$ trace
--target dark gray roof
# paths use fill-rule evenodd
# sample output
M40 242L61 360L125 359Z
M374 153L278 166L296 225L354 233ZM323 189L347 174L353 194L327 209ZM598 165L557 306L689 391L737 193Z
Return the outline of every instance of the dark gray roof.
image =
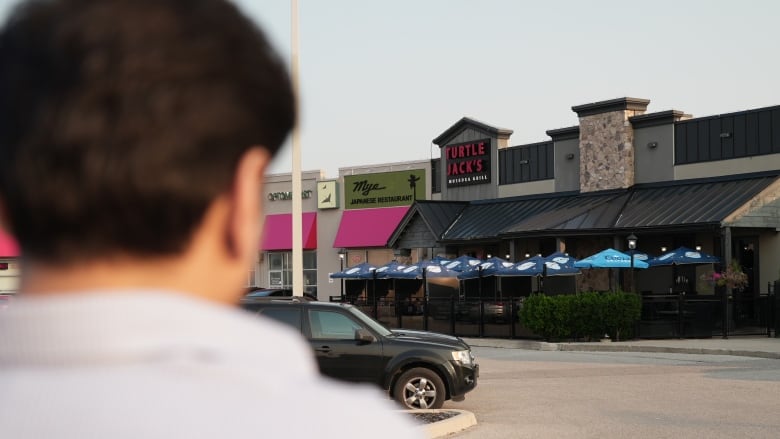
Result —
M737 209L745 204L777 179L777 175L726 180L716 180L710 179L678 182L661 186L652 185L635 187L624 209L614 225L615 228L640 228L691 225L718 225Z
M531 217L504 230L501 234L524 234L538 232L585 231L603 230L612 228L629 195L627 190L614 191L585 194L570 197L557 208Z
M546 234L555 235L621 229L632 229L696 226L720 226L727 217L778 179L778 173L767 173L758 175L737 176L637 185L628 189L587 193L570 193L488 200L470 202L441 238L444 243L468 240L494 240L498 238L532 234Z
M452 138L456 134L463 130L467 126L472 126L486 133L496 136L508 136L512 134L514 130L492 126L485 123L469 117L463 117L434 139L431 141L436 145L440 146Z
M492 200L488 201L475 201L468 206L443 236L443 241L451 241L493 239L504 230L535 215L553 210L569 199L572 195L549 195L543 196Z
M407 212L398 225L389 240L388 245L393 246L413 218L418 215L426 225L435 240L439 240L453 222L469 203L462 201L447 201L421 200L415 202Z

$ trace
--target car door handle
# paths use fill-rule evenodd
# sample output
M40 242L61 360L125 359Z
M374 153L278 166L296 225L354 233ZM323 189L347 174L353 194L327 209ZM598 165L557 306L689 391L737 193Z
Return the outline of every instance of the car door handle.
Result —
M328 346L320 346L322 347L315 348L315 350L316 352L329 353L331 350L332 349Z

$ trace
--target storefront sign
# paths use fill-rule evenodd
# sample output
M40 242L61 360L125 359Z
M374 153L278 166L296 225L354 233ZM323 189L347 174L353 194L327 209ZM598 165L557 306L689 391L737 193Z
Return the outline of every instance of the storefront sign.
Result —
M415 170L344 176L345 209L352 209L411 205L416 200L422 200L426 199L425 169L413 169Z
M491 145L489 138L480 140L444 146L444 154L446 162L446 167L447 187L454 187L488 183L491 183Z
M292 200L292 194L291 190L286 192L273 192L268 194L266 198L270 201L287 200ZM311 190L303 190L302 193L302 199L307 199L311 198L313 191Z

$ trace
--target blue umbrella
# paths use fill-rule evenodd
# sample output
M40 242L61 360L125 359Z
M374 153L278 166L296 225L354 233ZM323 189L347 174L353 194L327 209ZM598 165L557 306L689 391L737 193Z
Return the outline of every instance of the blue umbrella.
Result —
M482 262L480 259L472 257L466 255L462 255L452 260L441 263L449 270L460 272L464 272L474 268L478 266Z
M567 254L560 252L555 252L543 258L544 264L544 271L543 275L547 276L570 275L580 274L579 268L574 265L577 260Z
M632 264L632 259L630 255L623 253L611 248L609 248L598 253L587 257L576 262L573 265L578 268L631 268ZM648 263L636 258L633 261L633 268L648 268Z
M477 278L485 276L500 276L505 271L510 268L515 264L500 258L494 257L474 266L470 269L466 270L457 275L458 279L464 280Z
M539 254L519 262L510 267L506 270L502 270L501 275L504 276L539 276L543 274L544 268L544 259Z
M411 265L388 272L386 277L391 277L405 279L423 279L435 277L455 277L457 272L447 268L447 264L443 265L437 262L431 261L423 261L415 264Z
M375 271L378 278L394 278L393 274L408 267L408 265L400 263L396 261L392 261L382 266L377 267Z
M678 265L689 264L700 264L719 263L721 262L720 258L684 247L680 247L672 251L651 259L648 262L650 266Z
M362 263L357 265L347 268L342 271L330 274L330 278L343 279L372 279L376 268L374 265L366 263Z

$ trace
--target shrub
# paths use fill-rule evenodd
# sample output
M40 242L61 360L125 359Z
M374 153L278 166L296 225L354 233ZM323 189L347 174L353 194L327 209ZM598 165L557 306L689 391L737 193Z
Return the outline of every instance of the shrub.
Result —
M530 330L548 340L559 339L568 337L577 338L596 339L608 334L616 340L633 336L634 327L641 314L641 298L635 294L618 291L605 293L591 292L583 292L572 295L549 296L535 293L526 299L520 312L521 322Z

